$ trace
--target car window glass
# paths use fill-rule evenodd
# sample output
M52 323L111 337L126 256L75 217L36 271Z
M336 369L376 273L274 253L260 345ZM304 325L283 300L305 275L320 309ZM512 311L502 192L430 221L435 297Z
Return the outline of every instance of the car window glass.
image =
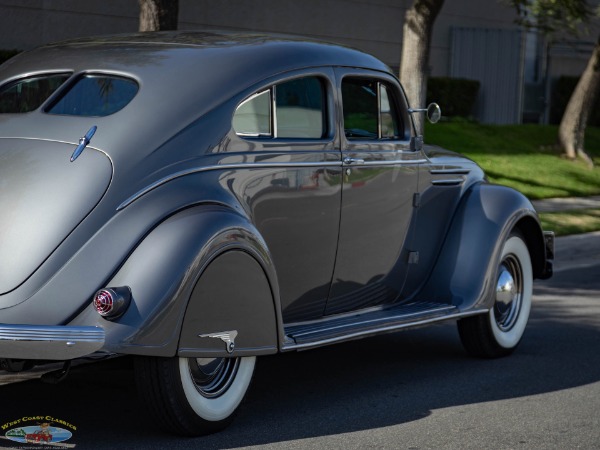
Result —
M307 77L293 80L277 85L275 89L276 107L275 111L277 128L276 138L322 138L325 134L324 91L321 81L315 77Z
M50 114L85 116L105 116L116 113L127 105L137 93L139 88L136 81L126 78L108 75L102 75L86 74L81 77L68 89L60 97L46 112Z
M36 110L53 92L69 78L70 73L60 73L29 77L9 83L0 89L0 113L24 113Z
M252 136L271 136L271 99L270 90L266 90L254 95L242 103L237 109L233 118L233 127L236 132L241 135Z
M321 139L326 135L325 90L323 82L317 77L306 77L295 79L278 84L267 90L257 93L246 100L239 105L233 117L233 128L238 135L250 137L275 138Z
M396 103L394 102L393 91L387 84L376 80L365 78L345 78L342 82L342 99L345 136L350 140L360 140L397 139L401 137L401 123L399 119Z
M397 139L399 136L398 115L396 111L395 103L390 100L389 88L383 84L380 84L380 113L381 135L381 139Z
M377 82L367 79L344 79L342 83L343 114L344 120L344 128L346 136L350 139L378 139L378 107Z

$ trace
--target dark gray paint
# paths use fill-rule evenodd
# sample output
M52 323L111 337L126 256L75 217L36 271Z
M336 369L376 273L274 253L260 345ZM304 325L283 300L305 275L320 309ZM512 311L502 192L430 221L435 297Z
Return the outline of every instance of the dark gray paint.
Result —
M61 242L96 205L106 191L112 176L112 167L109 159L101 152L90 150L79 160L77 166L71 164L69 158L73 148L65 144L31 139L0 139L0 209L2 216L0 223L0 295L12 291L25 281L43 262Z
M431 149L411 151L409 126L404 140L382 144L351 145L343 140L337 119L341 111L339 85L342 73L379 77L394 86L405 123L411 125L399 83L382 63L363 53L330 45L261 36L210 35L202 33L163 33L104 38L48 46L19 56L0 67L0 83L30 74L50 71L107 72L132 77L140 83L139 95L119 113L101 118L49 116L42 109L23 115L0 115L0 138L36 139L63 150L54 156L29 152L40 174L65 165L79 138L93 125L99 127L89 147L69 168L85 179L82 204L55 198L65 212L63 234L56 231L45 249L35 247L38 261L24 259L38 268L20 269L21 285L0 297L0 323L99 325L106 331L105 351L163 356L186 355L227 355L224 348L200 342L194 349L194 335L241 329L235 354L263 354L294 345L284 331L309 320L318 330L327 328L323 313L353 310L380 304L382 317L389 305L399 314L404 299L451 304L466 315L483 309L499 246L512 227L522 225L534 250L541 239L537 219L527 200L516 192L486 185L481 170L471 162L452 153ZM252 94L282 80L303 75L320 75L328 88L329 134L317 141L241 139L230 127L236 105ZM133 296L130 309L113 323L101 318L89 305L96 289L129 285ZM203 282L203 271L209 266L219 281L231 278L229 261L243 273L220 304L219 282ZM362 191L374 202L353 193L353 176L374 169ZM20 178L0 195L6 203L31 185ZM81 180L65 178L59 186L62 193L78 189ZM341 160L347 155L366 160L365 167L346 167ZM259 320L248 321L248 304L256 302ZM545 255L543 250L533 252L536 267L543 266ZM436 170L467 168L465 173L435 175ZM107 160L103 151L112 163L112 178L107 191ZM14 239L25 243L29 232L25 226ZM417 264L409 264L408 253L422 255ZM434 184L441 179L459 180L451 186ZM479 271L462 272L465 260ZM212 292L211 302L192 292ZM477 234L477 245L462 245ZM219 329L210 331L203 315ZM490 201L484 206L470 199ZM379 223L381 234L371 228ZM245 293L241 285L252 284Z

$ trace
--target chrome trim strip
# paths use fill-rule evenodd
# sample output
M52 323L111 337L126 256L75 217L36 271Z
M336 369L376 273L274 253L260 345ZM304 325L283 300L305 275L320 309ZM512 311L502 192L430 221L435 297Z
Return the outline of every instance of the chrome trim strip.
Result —
M171 181L178 178L198 173L216 170L231 170L248 168L253 169L287 168L290 167L300 168L323 167L344 167L342 160L338 161L300 162L251 163L225 164L197 167L177 172L162 178L148 185L128 198L117 207L117 211L122 210L144 195L158 187ZM396 165L400 164L409 165L417 164L426 162L425 158L420 160L412 160L408 161L404 160L384 161L368 161L360 165Z
M281 351L303 350L341 342L371 335L387 332L391 332L403 329L449 320L457 319L490 312L486 309L484 310L476 310L451 314L423 320L407 323L398 324L369 329L331 338L300 344L283 344Z
M424 159L419 159L417 160L385 160L365 161L360 164L352 163L351 165L355 167L360 166L377 166L400 165L413 165L422 164L428 161Z
M452 179L434 180L433 179L431 183L434 185L447 186L461 185L460 184L464 183L465 180L461 178L462 179Z
M458 168L455 168L451 169L432 169L430 170L430 174L435 175L447 175L451 174L462 175L466 175L470 173L471 169Z
M60 326L9 324L0 324L0 358L56 360L64 360L76 358L88 355L102 348L105 341L105 330L99 327L89 326Z
M414 312L407 313L397 316L397 317L402 319L427 314L435 313L457 309L452 305L446 305L435 308L415 310ZM373 319L360 321L352 325L367 325L371 323L384 322L388 319L385 317L378 317ZM294 337L300 337L311 334L320 329L316 328L313 328L302 332L293 334ZM342 323L342 324L329 327L323 329L322 331L331 331L342 328L348 327L348 323Z
M136 200L154 189L175 179L189 175L216 170L230 170L246 168L284 168L292 166L299 167L342 167L342 161L321 161L323 162L289 163L291 162L281 163L263 163L259 164L249 163L227 164L216 165L197 167L173 173L154 182L142 189L124 201L117 207L117 211L124 209Z

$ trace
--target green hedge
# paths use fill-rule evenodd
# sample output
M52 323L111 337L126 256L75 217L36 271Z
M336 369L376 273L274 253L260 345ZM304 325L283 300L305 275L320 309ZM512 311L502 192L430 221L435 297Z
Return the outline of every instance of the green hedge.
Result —
M559 124L561 120L569 100L579 80L579 77L567 76L560 76L553 85L550 108L550 115L549 119L551 124ZM595 104L588 122L588 125L593 126L600 126L600 100Z
M468 117L472 116L474 106L479 90L480 82L476 80L444 77L430 77L427 86L427 105L431 102L435 102L439 104L442 110L442 115L450 117L457 116L464 117Z
M6 50L0 49L0 64L1 64L7 60L21 52L18 50Z

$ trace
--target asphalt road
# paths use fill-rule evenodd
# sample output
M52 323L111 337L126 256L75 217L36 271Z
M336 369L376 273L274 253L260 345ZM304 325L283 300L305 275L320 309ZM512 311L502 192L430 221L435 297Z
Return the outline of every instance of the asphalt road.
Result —
M52 417L77 427L68 443L82 449L197 449L238 448L348 449L377 448L404 449L600 449L600 255L588 245L600 236L560 244L566 249L580 247L584 255L560 262L554 279L536 283L532 316L522 343L512 356L496 360L479 360L468 357L463 351L453 323L402 332L310 351L261 358L252 388L233 425L224 432L203 438L189 439L165 435L154 428L137 401L130 360L126 358L76 367L66 381L57 385L47 385L35 380L0 386L0 425L22 417ZM8 440L0 439L0 447L23 448ZM28 448L41 448L31 443Z

